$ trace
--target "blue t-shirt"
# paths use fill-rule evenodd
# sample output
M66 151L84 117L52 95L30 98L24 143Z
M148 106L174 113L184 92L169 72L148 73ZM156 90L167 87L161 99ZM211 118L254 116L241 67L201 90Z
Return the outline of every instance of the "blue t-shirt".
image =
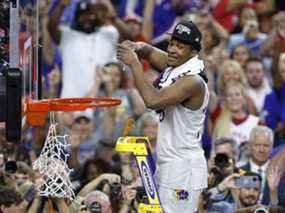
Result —
M156 38L169 30L173 24L177 16L177 13L172 6L171 0L162 0L161 3L155 5L153 17L153 38ZM141 1L137 1L137 4L134 10L135 14L142 17L143 16L144 6L146 1L144 0L139 0ZM122 0L122 1L119 8L119 16L122 17L126 16L126 9L128 0Z
M266 123L271 129L275 130L277 126L277 125L280 121L285 127L285 83L283 83L282 87L278 90L274 90L266 96L264 103L264 105L262 115ZM284 143L284 133L283 136L275 138L274 147Z
M266 96L263 110L263 114L265 119L266 124L271 128L274 129L276 128L278 122L282 122L285 126L285 83L283 83L282 87L278 90L274 90Z

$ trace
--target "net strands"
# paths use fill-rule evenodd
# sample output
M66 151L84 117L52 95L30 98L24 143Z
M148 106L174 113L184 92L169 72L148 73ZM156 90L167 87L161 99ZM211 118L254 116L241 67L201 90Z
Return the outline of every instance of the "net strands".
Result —
M39 171L42 177L43 184L37 188L41 196L63 198L68 198L72 200L75 196L73 191L72 184L69 178L70 173L72 170L68 168L67 162L69 155L67 151L69 145L67 141L67 135L63 136L58 136L56 130L56 124L52 123L49 128L48 134L46 138L44 146L39 157L33 164L33 168Z

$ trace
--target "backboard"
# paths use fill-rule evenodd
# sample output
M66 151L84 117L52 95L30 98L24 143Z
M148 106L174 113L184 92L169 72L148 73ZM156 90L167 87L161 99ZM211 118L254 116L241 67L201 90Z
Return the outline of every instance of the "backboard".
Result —
M20 0L19 9L19 18L20 22L19 37L19 65L22 71L23 77L23 98L39 99L40 95L39 86L39 53L39 35L38 28L39 30L38 9L38 0Z
M9 64L10 66L7 77L7 86L6 90L7 96L6 131L6 138L10 141L20 141L22 128L26 122L22 112L23 102L27 99L34 99L36 100L40 98L39 84L41 80L38 66L39 62L38 40L39 36L38 31L39 27L38 14L38 0L15 0L10 2L10 31Z

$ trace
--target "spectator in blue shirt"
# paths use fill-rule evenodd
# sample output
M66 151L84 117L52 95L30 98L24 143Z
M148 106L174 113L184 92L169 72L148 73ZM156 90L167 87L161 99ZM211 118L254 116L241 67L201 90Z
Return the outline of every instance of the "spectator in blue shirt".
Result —
M265 99L263 114L266 124L275 131L275 135L276 139L274 146L279 145L283 140L284 142L285 132L285 53L282 53L279 57L277 69L277 74L279 77L281 81L280 85L276 85L272 92L267 95Z
M244 44L251 50L253 55L256 56L258 56L259 55L260 49L263 43L267 37L266 34L262 33L260 33L258 28L259 26L258 22L254 20L249 20L245 25L243 29L243 32L239 34L235 34L231 36L228 44L228 51L231 53L236 45L240 44Z

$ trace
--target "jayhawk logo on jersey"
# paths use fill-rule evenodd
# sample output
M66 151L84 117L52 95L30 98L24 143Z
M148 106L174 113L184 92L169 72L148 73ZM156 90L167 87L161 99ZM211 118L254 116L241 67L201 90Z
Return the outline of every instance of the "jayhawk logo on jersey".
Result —
M177 200L188 200L189 198L189 192L185 190L181 189L175 189L174 192L175 190Z

